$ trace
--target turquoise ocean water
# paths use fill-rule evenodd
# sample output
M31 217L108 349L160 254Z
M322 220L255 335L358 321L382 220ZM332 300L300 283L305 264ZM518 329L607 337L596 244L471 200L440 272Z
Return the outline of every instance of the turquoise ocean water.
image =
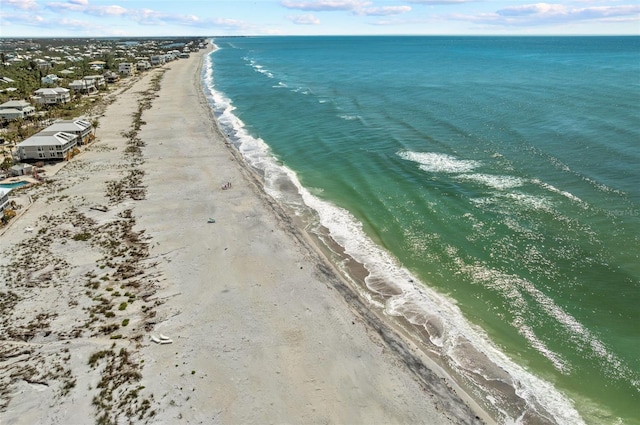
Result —
M422 331L425 349L503 423L640 424L640 118L640 37L252 37L213 39L217 49L209 56L203 74L208 97L220 125L248 162L264 176L266 191L298 214L312 232L325 228L346 253L368 269L365 295L373 308L406 318Z

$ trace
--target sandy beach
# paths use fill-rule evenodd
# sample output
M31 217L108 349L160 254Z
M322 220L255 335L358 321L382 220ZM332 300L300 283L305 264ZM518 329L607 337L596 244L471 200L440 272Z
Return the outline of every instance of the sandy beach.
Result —
M492 421L442 375L434 372L426 357L390 323L370 311L278 205L262 192L259 177L253 174L218 130L200 86L203 51L136 77L108 95L110 100L100 115L96 141L42 184L25 190L32 201L8 227L0 229L0 424L79 424L102 423L203 424L439 424L482 423Z

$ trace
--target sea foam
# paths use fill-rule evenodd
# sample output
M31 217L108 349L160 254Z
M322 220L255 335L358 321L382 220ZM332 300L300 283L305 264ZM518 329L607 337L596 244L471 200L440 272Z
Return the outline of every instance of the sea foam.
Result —
M419 164L419 168L426 172L437 173L457 173L470 172L481 165L480 161L459 159L453 156L447 154L430 152L423 152L403 151L398 153L401 158L406 160L415 162Z

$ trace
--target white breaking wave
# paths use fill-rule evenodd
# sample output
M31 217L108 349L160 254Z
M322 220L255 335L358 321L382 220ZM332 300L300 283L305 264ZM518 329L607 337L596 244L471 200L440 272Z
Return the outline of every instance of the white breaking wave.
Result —
M476 182L498 190L505 190L524 185L528 181L525 179L513 176L503 175L480 174L474 173L472 174L462 174L455 177L460 180Z
M533 179L532 182L538 185L544 189L557 194L561 195L585 208L588 208L588 204L578 197L574 195L569 192L561 190L550 184L541 181L537 179Z
M460 173L469 172L480 166L481 162L473 160L462 160L450 155L440 153L428 152L422 152L405 151L397 153L401 158L418 163L420 169L427 172L436 173Z
M247 62L248 60L248 65L252 67L255 71L265 75L270 78L274 78L274 77L273 73L264 68L262 65L258 64L255 60L246 57L244 58Z
M567 373L570 369L564 360L558 355L547 348L528 328L524 315L530 314L531 309L527 304L527 299L533 299L537 308L541 308L544 313L553 319L565 329L567 339L584 351L591 351L593 357L599 361L605 369L615 370L627 375L631 372L625 367L623 363L614 353L610 352L602 341L574 317L565 311L531 282L518 276L494 270L482 265L465 265L460 258L455 256L458 266L461 271L486 287L500 293L504 298L509 300L511 312L516 318L514 323L521 334L527 338L533 347L550 360L560 372Z

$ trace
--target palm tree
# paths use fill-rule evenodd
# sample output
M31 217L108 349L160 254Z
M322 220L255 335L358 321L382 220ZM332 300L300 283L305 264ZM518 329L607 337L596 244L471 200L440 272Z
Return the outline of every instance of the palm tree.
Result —
M98 126L99 128L100 123L98 119L93 119L91 122L91 124L93 128L93 135L95 136Z

